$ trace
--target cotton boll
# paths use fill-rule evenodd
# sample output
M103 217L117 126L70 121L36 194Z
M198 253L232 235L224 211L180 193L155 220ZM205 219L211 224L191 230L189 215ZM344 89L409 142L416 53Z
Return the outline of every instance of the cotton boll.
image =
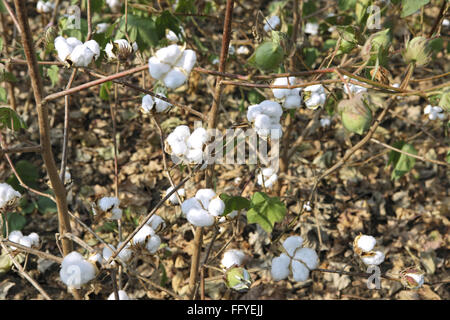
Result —
M271 139L276 140L281 138L283 132L282 130L282 126L278 123L274 124L272 124L270 130L270 135Z
M275 30L280 23L280 18L277 16L271 16L266 22L263 28L265 32L270 32L271 30Z
M179 67L183 69L189 74L194 66L196 62L196 55L195 51L191 50L184 50L181 57L175 65L175 66Z
M177 192L180 197L184 197L185 195L185 190L184 188L180 188L169 197L169 201L173 204L175 205L179 204L178 199L176 195ZM169 187L166 192L166 194L167 194L173 190L173 187Z
M166 39L172 42L178 42L179 40L177 35L173 31L169 29L170 30L166 30Z
M110 25L109 23L100 23L96 25L96 33L98 34L102 33L105 33Z
M283 107L287 109L292 109L299 108L301 105L302 100L300 95L291 95L287 96L283 104Z
M133 238L133 244L138 245L144 244L148 237L149 237L155 234L153 229L149 226L148 225L144 225L135 235Z
M76 46L67 58L67 60L70 60L73 64L74 65L78 67L87 67L91 62L95 54L84 44Z
M94 58L95 60L99 57L100 53L100 48L98 43L94 40L90 40L86 42L85 43L84 45L88 47L94 54Z
M199 189L196 193L195 198L199 201L200 201L204 209L206 209L209 207L209 203L215 196L216 198L216 193L211 189Z
M247 119L249 122L253 122L255 120L256 116L262 113L262 108L258 105L251 105L253 106L249 106L247 112Z
M254 123L256 129L269 129L271 126L271 120L268 116L264 114L259 114L261 115L256 116Z
M113 60L117 58L113 51L114 46L112 45L114 44L108 43L107 43L104 49L105 52L108 58L108 59Z
M81 41L74 37L70 37L65 40L68 45L72 48L72 50L76 47L83 44Z
M119 199L115 197L104 197L100 199L98 203L99 208L103 211L107 211L113 208L114 207L118 207L120 203Z
M269 178L265 180L265 187L267 188L271 188L276 182L278 178L279 177L275 174L274 174L269 177Z
M161 224L163 229L165 227L165 223L164 219L162 219L159 215L153 214L147 222L147 226L148 225L154 230L158 230Z
M250 52L251 51L247 48L249 47L244 46L240 46L236 51L237 54L240 55L248 55Z
M225 209L225 204L219 197L212 199L209 204L208 209L209 213L214 216L218 216L222 215Z
M72 52L73 48L67 43L65 38L61 36L58 36L54 41L54 46L57 52L58 56L58 57L61 61L65 61L65 60L70 53Z
M190 130L188 126L184 125L179 125L181 126L178 126L174 129L173 134L179 138L181 140L186 140L189 138L190 134Z
M263 113L273 118L279 119L282 116L283 112L281 105L274 101L266 100L262 102L259 105Z
M79 261L81 261L84 259L82 255L79 253L75 251L73 251L64 257L61 265L62 267L66 267Z
M130 300L130 299L125 291L121 290L118 290L117 292L119 300ZM109 295L108 300L116 300L115 295L115 293L114 292Z
M131 46L132 47L132 51L134 52L138 51L138 44L135 42L133 42Z
M102 255L104 259L104 260L108 261L114 253L114 252L112 251L117 249L112 245L108 245L110 246L106 246L103 248ZM113 260L112 265L115 264Z
M309 276L309 269L302 263L298 261L292 259L291 266L293 277L293 279L298 282L302 282L307 280Z
M143 97L142 102L141 108L144 113L146 113L150 112L153 108L154 104L152 96L151 96L147 94Z
M129 243L124 247L126 248L122 249L118 255L118 256L122 261L126 263L127 262L132 258L133 251L130 249L130 245ZM122 244L124 242L119 242L118 247L119 248Z
M186 215L191 209L202 209L202 205L201 204L197 198L190 198L186 200L181 204L181 208L182 212Z
M10 184L4 183L0 183L0 209L1 209L7 206L12 203L17 199L21 197L21 194L9 185Z
M176 140L171 143L169 139L166 141L168 141L172 151L172 153L178 156L180 156L184 155L187 151L188 149L186 143L185 143L182 141Z
M318 34L319 26L319 24L317 23L313 23L307 22L309 23L306 23L304 32L307 34L316 35Z
M209 137L208 131L201 127L196 129L195 129L190 136L187 141L187 144L189 148L200 149L202 149L204 144L208 141Z
M209 214L209 212L203 209L192 208L186 215L186 217L189 222L195 226L200 227L204 227L211 226L213 225L215 220L213 216Z
M33 232L28 235L28 237L32 242L32 246L37 247L39 244L39 235L37 233Z
M167 87L171 89L175 89L179 87L185 83L187 79L187 76L181 71L177 69L171 69L163 79L163 81L166 86Z
M378 265L382 263L384 261L385 257L384 253L383 253L380 251L375 251L373 254L365 256L362 256L361 258L364 264L369 265Z
M115 207L111 210L111 214L110 219L115 220L120 220L122 216L123 211L122 210L122 209Z
M27 236L25 236L21 238L20 237L19 244L26 247L31 248L33 243L32 239L31 239Z
M174 65L180 57L182 53L179 45L174 44L167 47L159 49L155 54L156 58L161 62L169 64Z
M39 0L36 7L38 13L51 13L55 6L55 4L49 1L43 1Z
M330 118L322 118L321 120L320 118L320 123L321 127L326 127L331 125L331 121Z
M289 267L291 259L285 254L284 253L277 257L273 259L272 258L271 274L274 281L279 281L285 279L289 276L289 271L290 273Z
M376 244L376 239L372 236L364 235L360 235L355 239L355 243L357 247L358 248L362 251L364 252L368 252L372 251Z
M60 276L62 281L69 287L77 288L78 289L81 285L85 284L95 278L96 272L96 268L90 263L83 259L75 262L71 264L67 264L67 266L63 266L60 271Z
M289 256L293 257L295 253L295 251L303 245L303 238L300 236L290 236L283 242L283 246Z
M235 249L231 249L226 251L223 256L221 263L226 269L230 268L234 266L240 266L243 264L246 257L245 253L243 251Z
M316 252L313 249L309 248L301 248L295 252L294 259L298 260L302 262L311 270L317 268L318 264L318 256Z
M325 94L321 94L313 93L309 99L305 101L305 106L311 109L315 109L321 106L325 103L326 97L326 95Z
M159 236L155 234L156 235L152 235L147 241L145 248L152 254L157 253L155 252L159 249L161 242L161 240Z
M288 77L285 77L281 78L276 78L272 85L281 86L289 85L293 85L295 82L296 77L292 77L286 78ZM272 91L273 93L275 98L280 99L287 97L287 96L291 95L291 89L285 88L287 89L279 89L273 88Z
M155 102L156 104L155 109L156 107L156 112L160 113L165 111L170 107L173 105L164 100L157 98L155 98ZM165 95L160 93L159 95L165 98L167 97Z
M122 5L122 4L120 0L106 0L106 2L110 8L112 12L117 12L121 9Z
M203 153L202 149L188 149L187 153L186 154L186 159L189 163L194 164L198 164L202 163L203 159Z

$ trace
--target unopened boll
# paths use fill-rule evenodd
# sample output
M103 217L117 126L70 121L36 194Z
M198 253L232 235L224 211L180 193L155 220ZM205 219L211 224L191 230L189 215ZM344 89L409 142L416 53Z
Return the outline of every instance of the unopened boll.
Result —
M107 56L109 60L125 60L132 56L132 54L138 50L138 47L136 43L131 44L125 39L119 39L111 43L106 44L105 49L104 49Z
M117 300L130 300L130 299L125 291L121 290L118 290L117 294L119 299ZM109 295L108 300L116 300L116 297L114 292Z
M0 210L15 203L17 199L21 197L21 194L8 184L6 183L0 183Z
M175 205L179 204L178 198L176 195L177 192L180 197L180 198L185 196L185 190L184 188L180 188L169 197L169 201L173 204ZM169 187L166 191L166 195L167 194L173 190L173 187Z
M240 266L244 263L246 256L244 252L240 250L235 249L231 249L226 251L223 256L221 263L226 269L230 268L234 266Z

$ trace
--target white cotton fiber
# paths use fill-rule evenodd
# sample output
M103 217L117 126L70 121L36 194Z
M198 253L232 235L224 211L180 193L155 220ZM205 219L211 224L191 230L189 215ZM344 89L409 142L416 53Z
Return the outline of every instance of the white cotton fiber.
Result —
M223 214L225 207L225 203L220 198L216 197L210 201L208 208L209 213L214 216L219 216Z
M298 282L302 282L307 280L309 276L309 269L302 263L298 261L294 260L291 261L291 266L293 277L294 280Z
M209 214L209 212L203 209L192 208L186 215L186 217L189 222L195 226L200 227L204 227L211 226L213 225L215 220L213 216Z
M293 257L295 253L295 251L303 245L303 238L300 236L290 236L283 242L283 246L286 251L287 254L291 257Z
M200 201L204 209L207 209L209 205L210 200L214 198L216 195L216 193L211 189L199 189L196 193L195 198Z
M290 263L290 259L287 255L283 253L278 257L272 259L271 273L273 280L278 281L285 279L288 277L290 272L289 267Z
M185 83L187 79L187 77L184 72L183 72L176 68L170 70L163 79L164 84L169 88L171 89L175 89L179 87Z
M221 263L224 267L228 269L234 266L241 266L244 262L246 256L244 252L240 250L234 249L230 249L225 252L221 261Z
M311 270L317 268L318 264L318 256L316 252L313 249L309 248L301 248L296 251L295 254L293 258L302 262Z

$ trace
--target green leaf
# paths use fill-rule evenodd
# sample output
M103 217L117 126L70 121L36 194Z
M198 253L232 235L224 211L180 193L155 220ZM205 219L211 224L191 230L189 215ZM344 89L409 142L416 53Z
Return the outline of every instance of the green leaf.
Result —
M278 197L271 198L266 194L262 192L256 192L252 197L250 205L250 209L247 213L247 217L248 223L258 223L266 232L270 233L273 229L275 222L279 222L282 221L286 214L286 208L284 204L280 201Z
M39 196L37 203L38 209L41 214L55 213L57 212L57 208L56 204L52 200L47 197L41 196ZM45 193L52 195L54 194L49 190L48 189Z
M355 7L356 3L357 0L339 0L338 5L340 10L344 10L344 11L349 9L353 9Z
M316 60L319 55L319 51L315 48L304 48L303 51L303 53L305 57L304 61L311 69Z
M91 4L91 13L101 13L105 2L103 1L105 0L92 0L90 6ZM83 0L83 8L87 8L87 0Z
M22 215L20 213L12 212L8 212L6 216L8 223L8 231L10 232L16 230L22 230L26 224L26 218ZM2 230L4 237L6 234L6 223L4 215L2 218L3 220L3 232Z
M0 13L5 13L7 12L5 7L3 3L3 0L0 0Z
M7 100L7 92L5 88L1 87L0 88L0 102L5 102L6 104Z
M284 58L284 54L283 50L281 46L271 41L266 41L257 47L253 54L248 60L250 64L264 71L272 71L277 69Z
M264 96L259 93L259 92L255 90L252 90L247 93L247 97L248 101L251 105L258 104L265 100Z
M152 46L156 46L158 44L159 38L156 31L156 27L154 22L151 17L140 17L132 14L128 14L127 28L127 32L132 42L136 41L140 50L144 50ZM115 39L120 39L125 38L125 15L120 20L119 25L119 29L116 34Z
M12 260L11 259L7 253L0 255L0 276L1 276L6 273L10 270L13 264ZM1 0L0 3L1 5Z
M179 35L181 32L178 19L169 11L165 10L161 15L156 18L155 23L156 31L159 38L160 39L164 38L165 36L166 29L168 29L172 30L175 34Z
M54 87L59 81L59 67L55 65L53 65L48 68L47 70L47 74L51 81L51 87Z
M230 196L226 194L222 193L219 198L224 201L225 205L225 209L223 213L224 216L235 210L238 211L245 209L249 209L250 207L250 201L247 199L243 197L237 196Z
M2 51L3 47L3 38L0 38L0 53Z
M7 81L7 82L16 83L18 81L16 77L10 72L5 71L7 70L1 70L0 77L0 82Z
M196 9L195 2L194 0L179 0L177 3L175 10L175 12L180 13L196 13Z
M101 99L105 101L109 101L109 93L112 86L112 82L110 81L104 83L100 86L100 90L99 95Z
M392 164L393 170L391 176L392 181L398 179L410 171L414 167L416 159L412 157L396 151L391 151L389 155L388 165ZM416 155L418 153L413 146L402 141L396 143L392 146L394 147L408 153Z
M16 170L18 174L21 178L24 183L29 186L33 188L37 188L37 181L39 177L39 173L38 168L31 163L26 160L19 160L15 165ZM13 173L7 180L6 182L13 187L13 188L21 193L22 193L26 190L20 186L19 182Z
M13 109L5 107L0 107L0 129L6 127L15 131L19 131L22 128L26 129L27 127L25 123L20 117Z
M416 12L416 11L421 9L421 7L429 3L431 1L429 0L402 0L402 9L401 18L403 18L408 16Z

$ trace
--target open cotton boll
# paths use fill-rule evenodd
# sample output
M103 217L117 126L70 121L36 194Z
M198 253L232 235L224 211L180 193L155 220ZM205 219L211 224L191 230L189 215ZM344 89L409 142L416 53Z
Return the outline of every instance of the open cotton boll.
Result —
M202 205L201 204L197 198L190 198L186 200L181 204L181 209L184 215L185 213L185 215L192 209L202 209Z
M282 86L289 85L293 85L295 82L296 78L294 77L285 77L281 78L276 78L272 85ZM287 89L281 89L273 88L272 91L274 95L274 97L278 99L282 99L292 94L292 92L291 94L292 89L285 88Z
M270 117L265 114L261 114L257 115L254 122L255 128L260 129L266 129L270 128L272 123Z
M66 39L65 38L66 43L72 48L72 50L76 47L83 44L80 40L74 37L70 37Z
M368 256L362 256L361 258L364 264L369 265L378 265L382 263L384 261L385 257L384 253L383 253L380 251L375 251L372 255Z
M207 211L203 209L192 208L192 209L187 212L186 217L189 222L195 226L202 227L212 226L213 225L215 220L213 216Z
M267 115L273 119L278 119L282 116L283 112L282 108L280 104L274 101L268 100L262 101L259 105L263 113Z
M105 33L110 25L109 23L100 23L96 25L96 33Z
M121 290L118 290L117 292L118 296L118 300L130 300L130 299L125 291ZM108 300L116 300L116 297L114 292L109 295Z
M36 9L38 13L51 13L55 6L55 4L49 1L44 1L40 0L37 2Z
M219 197L212 199L209 204L208 209L209 213L214 216L218 216L222 215L225 209L225 204Z
M86 42L85 41L85 45L94 53L94 58L95 60L99 57L100 53L100 48L98 43L94 40L90 40Z
M114 207L118 207L120 203L119 199L115 197L104 197L100 199L98 203L99 208L103 211L107 211Z
M283 107L287 109L292 109L299 108L301 105L302 99L300 95L291 95L287 96L283 104Z
M127 262L132 258L133 251L130 248L130 243L129 243L124 247L126 248L122 249L118 255L118 256L122 261L126 263ZM120 247L121 246L123 242L119 242L118 247Z
M326 100L326 95L322 93L318 93L314 92L311 95L311 97L305 101L306 108L307 107L311 109L316 109L324 104Z
M175 89L179 87L185 83L187 79L187 76L181 71L176 68L171 70L167 73L167 74L163 79L165 86L171 89Z
M60 36L59 36L55 38L54 42L54 46L57 52L58 56L58 57L61 61L65 61L66 57L71 53L73 49L71 45L67 43L66 39L64 37Z
M169 197L169 201L173 204L175 205L179 204L178 198L177 198L176 194L177 192L180 197L184 197L185 195L185 190L184 188L180 188ZM169 187L166 191L166 195L167 194L173 190L173 187Z
M255 120L256 116L262 113L262 108L258 105L252 105L248 107L247 114L247 119L249 122L253 122Z
M149 253L154 254L159 249L161 242L161 240L159 236L155 234L148 238L147 242L145 246Z
M160 79L167 73L168 73L171 68L171 66L167 64L163 63L162 63L155 57L151 57L149 60L149 71L151 76L155 79Z
M331 125L331 121L330 118L327 117L325 118L320 119L320 123L321 127L326 127Z
M95 54L86 44L82 44L84 45L79 45L75 47L68 57L66 59L71 61L75 66L80 67L87 67L91 62Z
M181 126L177 126L172 133L179 139L182 140L186 140L189 138L190 134L190 130L188 126L184 125L179 125Z
M265 32L268 32L272 30L275 30L280 23L280 19L278 16L274 15L267 19L266 24L265 22L264 28L263 26Z
M19 243L20 240L23 236L22 232L18 230L13 230L15 231L10 232L8 238L9 241Z
M114 252L112 251L117 249L112 245L108 245L110 246L106 246L103 248L102 255L104 260L108 261L113 254ZM111 265L115 265L115 262L113 261L112 260Z
M149 112L153 109L154 103L152 96L151 96L147 94L142 99L142 101L141 108L144 113L148 113Z
M116 12L120 10L122 6L122 4L120 0L106 0L106 2L110 8L112 10L110 11Z
M248 55L250 52L251 51L247 48L249 47L244 46L240 46L236 51L237 54L240 55Z
M28 235L28 237L32 242L32 246L36 246L35 247L39 245L39 235L37 233L33 232Z
M368 252L372 251L376 244L376 239L372 236L365 235L361 235L356 238L356 246L361 250L364 252Z
M162 219L159 215L153 214L147 222L147 226L148 225L154 230L158 230L158 228L162 225L163 229L165 227L165 223L164 219Z
M5 207L9 204L13 202L15 202L16 199L21 197L21 194L8 184L6 183L0 183L0 209L4 208Z
M144 225L135 235L133 238L133 244L138 245L144 244L147 239L155 234L154 230L149 226L148 225Z
M172 30L168 29L167 31L166 29L166 39L169 41L174 42L178 42L179 40L177 35Z
M309 276L309 269L302 263L298 261L294 260L291 261L291 266L293 277L294 280L298 282L302 282L307 280Z
M161 62L168 64L174 65L180 57L182 53L181 48L180 50L181 47L175 44L159 49L155 54L156 58Z
M195 129L187 140L187 144L189 148L200 149L202 149L204 144L208 141L209 137L208 131L201 127L196 129Z
M32 239L31 239L27 236L23 236L25 237L20 238L19 243L20 244L23 246L30 248L31 248L33 243Z
M300 236L290 236L283 242L283 246L286 251L287 254L291 257L293 257L295 253L295 251L303 245L303 238Z
M291 259L285 254L283 252L280 256L272 259L271 272L271 273L273 280L278 281L285 279L288 277L290 272L289 267Z
M221 261L221 263L226 269L230 268L234 266L240 266L243 264L246 257L245 253L243 251L235 249L230 249L225 252Z
M293 258L302 262L311 270L317 268L318 264L318 256L316 252L313 249L309 248L301 248L295 252L295 254Z
M319 26L319 24L317 23L313 23L310 22L306 23L304 32L307 34L316 35L318 34Z
M189 163L196 164L202 163L203 159L203 153L202 149L188 149L187 153L186 154L186 159Z
M262 170L262 172L257 177L257 181L259 185L263 185L263 179L264 181L264 186L267 188L271 188L275 182L276 182L278 177L276 173L275 174L272 168L266 168Z
M195 51L191 50L187 49L189 50L184 50L181 56L175 66L179 67L186 71L189 74L194 66L196 62L196 55Z
M186 143L183 141L179 139L180 138L172 133L167 137L167 141L170 146L172 153L177 156L182 156L186 153L188 149Z
M110 215L109 219L114 220L120 220L122 216L123 211L122 210L122 209L115 207L111 210L111 217Z
M210 188L206 189L199 189L196 193L195 198L200 201L200 202L205 210L206 209L209 207L210 200L217 196L213 189L208 189Z
M60 277L63 283L65 283L68 287L79 288L83 285L95 278L96 274L96 269L93 264L83 259L79 260L72 262L74 263L69 263L62 267L60 271Z
M170 107L173 105L164 100L157 98L155 98L155 106L156 112L160 113L165 111ZM160 93L159 93L159 95L165 98L167 97L164 94Z
M75 263L84 259L82 255L79 253L75 251L72 251L72 252L65 256L63 259L61 266L63 267L67 267L67 266Z

